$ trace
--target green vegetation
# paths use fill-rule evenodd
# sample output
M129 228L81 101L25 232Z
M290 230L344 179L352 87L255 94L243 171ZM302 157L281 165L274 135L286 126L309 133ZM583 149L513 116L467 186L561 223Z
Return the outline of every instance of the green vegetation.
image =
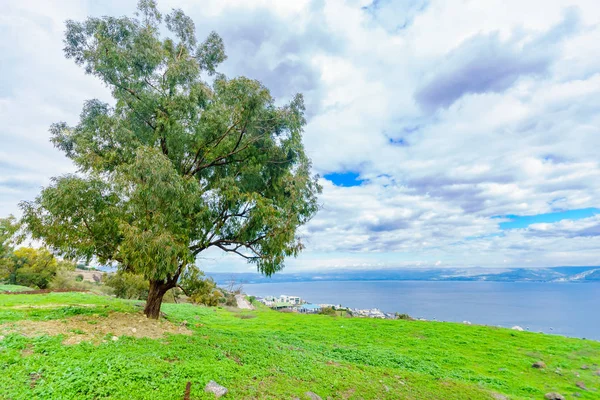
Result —
M513 399L542 399L546 392L557 391L569 398L577 392L581 399L597 399L600 386L600 377L595 375L600 366L600 342L471 325L401 320L381 320L281 313L262 308L255 311L245 311L197 306L189 304L163 304L169 322L150 321L141 317L139 302L81 293L52 293L44 295L0 295L0 329L3 337L0 343L0 398L21 399L69 399L92 398L130 399L182 399L187 381L191 382L191 399L212 399L202 390L208 381L214 380L230 389L227 399L261 399L306 398L305 393L310 390L324 398L375 399L493 399L492 394L501 393ZM112 334L76 344L63 344L86 337L87 332L128 314L136 320L178 326L185 325L191 335L171 335L152 339L126 334L114 340ZM54 322L60 326L67 325L61 336L37 335L25 337L16 332L22 324L50 324ZM546 368L538 369L530 367L535 361L544 361ZM67 324L77 319L83 323L74 327ZM588 390L577 388L576 382L582 382Z
M8 252L0 265L0 280L12 285L19 285L41 289L45 289L52 286L52 282L59 271L72 271L75 267L73 263L66 261L56 259L53 254L44 248L37 249L26 247L22 247Z
M25 286L20 285L4 284L0 284L0 292L14 292L29 291L33 290L32 288Z
M285 258L299 253L304 247L295 232L317 212L317 195L320 189L303 146L304 100L297 94L289 104L278 106L267 88L257 81L242 77L229 79L215 70L226 57L222 39L213 31L202 44L196 40L194 21L177 8L163 17L153 0L140 0L136 17L89 18L84 22L67 21L64 54L108 87L114 100L111 105L95 99L84 104L79 123L74 127L60 121L51 127L52 142L79 168L79 174L57 177L33 202L22 202L24 229L71 260L88 260L95 257L100 263L113 263L124 271L142 275L149 283L145 314L151 318L158 318L163 297L187 270L195 268L195 258L210 248L238 255L255 264L260 272L270 275L283 268Z
M120 298L142 300L146 300L148 295L149 287L148 281L141 275L128 272L118 271L117 273L105 276L106 285L114 290L115 295Z

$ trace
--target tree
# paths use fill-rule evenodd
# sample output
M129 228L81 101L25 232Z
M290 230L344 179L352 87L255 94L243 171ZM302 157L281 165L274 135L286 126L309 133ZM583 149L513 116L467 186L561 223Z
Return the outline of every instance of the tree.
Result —
M46 289L51 280L55 275L59 264L54 255L46 249L38 249L22 247L14 251L13 261L11 271L8 280L9 283L31 287L36 287L40 289Z
M19 224L12 215L6 218L0 218L0 280L5 280L9 279L14 262L13 246L15 243L15 236L19 228Z
M204 42L197 44L193 21L180 10L174 10L163 19L174 38L161 38L160 24L163 20L154 0L140 0L136 17L113 17L89 18L83 22L67 21L64 54L103 82L112 92L114 106L94 100L85 102L79 123L72 128L62 121L51 126L52 142L80 168L78 174L56 177L33 202L22 202L23 220L33 238L43 239L53 249L70 258L96 258L99 262L117 264L120 270L141 274L149 281L149 294L144 313L151 318L158 318L162 299L166 291L176 286L181 274L194 263L199 254L211 248L238 255L255 264L260 272L270 275L283 268L285 257L297 255L303 247L296 230L311 218L318 209L316 197L320 190L302 143L302 130L305 123L303 97L297 94L288 105L278 106L261 82L242 77L230 79L216 72L217 65L226 59L222 39L212 32Z
M214 306L218 305L220 300L223 296L222 292L218 289L216 284L212 278L205 277L203 273L196 268L188 268L181 277L181 280L178 286L183 292L193 303L206 305L209 306Z

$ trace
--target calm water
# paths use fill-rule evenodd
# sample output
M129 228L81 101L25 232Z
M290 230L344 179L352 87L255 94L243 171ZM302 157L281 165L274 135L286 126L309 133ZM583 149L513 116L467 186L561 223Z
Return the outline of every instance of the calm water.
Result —
M244 285L244 290L247 294L261 296L286 294L297 295L310 302L338 304L354 308L378 308L384 311L407 313L414 317L460 322L467 320L475 324L497 325L507 327L518 325L533 331L600 340L600 283L510 283L488 282L437 282L415 281L337 281L329 282L273 283Z

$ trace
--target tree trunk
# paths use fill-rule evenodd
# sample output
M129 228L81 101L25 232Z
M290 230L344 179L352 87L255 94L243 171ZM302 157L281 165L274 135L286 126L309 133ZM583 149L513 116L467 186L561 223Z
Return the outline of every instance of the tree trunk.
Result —
M153 319L158 319L160 315L160 310L163 298L165 293L172 287L167 282L163 281L157 281L151 280L149 288L148 298L145 306L144 313L148 318Z

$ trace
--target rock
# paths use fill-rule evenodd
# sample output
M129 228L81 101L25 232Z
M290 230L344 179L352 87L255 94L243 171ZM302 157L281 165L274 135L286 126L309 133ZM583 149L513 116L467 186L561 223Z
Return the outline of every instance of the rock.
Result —
M600 370L599 370L595 372L595 375L600 376Z
M188 326L188 322L189 321L185 320L181 323L181 326L186 327Z
M566 400L565 397L560 394L555 392L550 392L552 393L547 393L544 398L547 400Z
M554 372L557 374L562 376L562 370L560 368L556 368Z
M492 393L492 398L496 400L510 400L509 397L506 396L502 394L496 393Z
M112 341L117 341L120 339L116 336L112 336Z
M210 380L212 381L208 382L204 389L205 392L213 393L216 397L217 398L219 398L225 395L228 391L228 389L218 384L214 381Z
M308 397L310 398L308 399L315 400L322 400L322 398L318 395L313 392L309 391L304 394Z
M542 361L538 361L532 364L532 366L533 368L542 369L546 368L546 364Z
M131 331L134 333L138 332L137 331L137 329L135 328L131 328Z
M578 381L577 383L576 381L576 386L580 388L580 389L587 390L586 386L584 382Z
M582 368L580 369L584 370L588 370L590 367L588 365L584 365L580 367Z
M465 321L467 320L463 321L463 324L467 325L471 325L472 323L469 321Z
M518 326L514 326L510 329L514 330L521 331L525 330L522 327Z

